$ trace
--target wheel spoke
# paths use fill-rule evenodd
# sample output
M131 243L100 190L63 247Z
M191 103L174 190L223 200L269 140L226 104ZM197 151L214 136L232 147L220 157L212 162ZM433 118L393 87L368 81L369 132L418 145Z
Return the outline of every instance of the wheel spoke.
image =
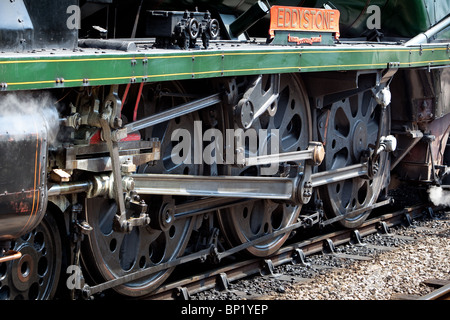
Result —
M113 229L113 222L117 209L114 201L103 199L87 199L86 219L93 229L83 244L82 253L85 266L93 276L94 280L98 282L113 280L143 269L176 259L183 254L188 242L193 226L195 218L178 219L167 227L159 225L158 216L163 207L169 202L177 200L170 197L147 196L142 198L149 205L148 212L154 222L149 225L134 227L130 233L124 233ZM174 144L171 140L173 132L178 128L182 128L188 131L193 136L194 122L198 117L198 113L191 113L143 130L144 139L158 138L161 143L161 160L152 165L147 165L137 168L138 172L144 173L179 174L201 174L201 165L194 165L193 161L184 163L176 164L172 161L172 156ZM123 295L134 297L142 296L150 293L166 280L174 268L170 268L114 288L118 292ZM158 90L149 85L145 90L143 96L149 96L153 91L155 99L145 100L145 108L140 108L141 116L157 113L184 102L185 99L157 95ZM165 83L164 92L182 93L182 88L175 83Z
M281 90L275 115L271 117L267 114L261 115L253 124L251 129L268 129L269 139L278 139L281 153L307 149L310 136L310 122L309 107L305 89L294 75L282 75L280 81ZM233 207L219 212L218 216L223 233L231 246L236 246L286 227L295 222L301 209L300 205L294 206L278 203L268 200L258 200L249 205ZM246 253L255 256L267 256L278 250L288 238L289 234L285 234L246 249ZM258 167L240 168L230 166L225 169L225 174L234 175L259 175ZM270 130L280 130L278 135L270 134ZM224 114L229 113L225 109Z
M13 249L22 253L22 258L13 261L0 264L0 300L43 300L52 299L55 294L61 272L62 250L62 245L59 232L55 220L48 212L41 223L31 232L16 240Z
M370 145L376 143L379 127L379 117L377 117L377 105L370 90L358 94L335 103L330 107L329 113L328 133L325 138L325 158L321 167L322 171L333 170L361 162L361 157L364 151L368 150ZM347 215L339 223L346 227L358 227L367 217L371 210L354 214L350 212L366 207L369 207L376 202L378 195L385 183L385 169L375 176L373 180L367 180L360 178L356 178L324 186L319 189L320 196L324 203L325 213L330 217L336 217L340 215ZM386 135L388 131L389 113L383 122L382 134ZM379 161L386 161L388 155L384 154ZM322 114L319 118L323 122L326 116Z

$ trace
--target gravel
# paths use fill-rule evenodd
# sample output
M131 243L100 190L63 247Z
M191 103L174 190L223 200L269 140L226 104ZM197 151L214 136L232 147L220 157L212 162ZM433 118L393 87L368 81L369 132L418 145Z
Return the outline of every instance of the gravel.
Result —
M414 220L411 227L399 227L391 228L390 233L401 237L384 236L377 233L364 238L363 242L370 245L383 246L389 247L392 251L383 251L365 246L343 245L337 247L336 252L371 257L369 261L339 258L338 256L320 254L307 257L308 266L287 264L275 268L275 275L267 276L254 276L230 284L228 290L221 291L211 290L199 293L191 297L194 300L237 300L254 299L277 300L377 300L400 299L407 295L423 296L435 289L424 284L425 280L431 279L450 280L450 212L437 213L435 219Z

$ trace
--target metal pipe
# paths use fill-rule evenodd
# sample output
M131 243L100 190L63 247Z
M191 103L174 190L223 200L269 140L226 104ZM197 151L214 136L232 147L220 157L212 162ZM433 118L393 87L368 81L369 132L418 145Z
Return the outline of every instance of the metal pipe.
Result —
M92 183L89 181L85 182L78 182L59 184L52 185L48 190L48 194L47 192L48 197L55 196L77 193L79 193L88 192L91 187L92 187Z
M258 1L253 5L233 22L231 23L229 27L231 35L232 36L237 38L240 35L245 32L257 22L265 16L266 16L270 9L266 4L261 1Z
M441 31L450 26L450 14L444 18L428 30L418 35L407 42L406 41L405 46L414 46L426 43L428 43L429 39Z
M77 41L80 48L94 48L110 50L115 50L128 52L137 50L137 47L135 43L131 41L119 40L113 40L93 39L81 39Z
M11 250L7 252L6 255L2 256L0 256L0 263L2 263L19 259L22 257L22 253L17 251L16 251Z

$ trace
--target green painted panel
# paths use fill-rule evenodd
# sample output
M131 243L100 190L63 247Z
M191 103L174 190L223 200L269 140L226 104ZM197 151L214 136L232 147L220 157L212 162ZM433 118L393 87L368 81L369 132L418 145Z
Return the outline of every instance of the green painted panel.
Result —
M348 45L305 47L295 47L253 46L234 48L229 47L221 50L173 51L150 51L133 54L128 53L114 54L85 54L52 56L42 55L31 58L27 55L19 55L13 58L0 56L0 90L17 90L83 86L90 85L124 84L129 82L177 80L229 76L276 73L333 71L342 70L384 69L391 62L399 62L402 68L425 66L450 65L450 51L447 43L410 49L399 45Z

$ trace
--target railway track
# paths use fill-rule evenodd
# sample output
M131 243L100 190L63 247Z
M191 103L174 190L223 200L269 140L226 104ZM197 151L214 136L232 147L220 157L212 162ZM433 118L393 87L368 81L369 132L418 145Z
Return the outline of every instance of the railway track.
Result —
M371 260L367 256L342 253L336 252L336 247L342 244L349 243L360 245L377 250L390 250L389 247L385 247L368 244L363 244L363 238L376 232L386 236L404 240L415 240L411 237L389 234L389 228L402 224L410 225L412 220L428 214L433 215L433 207L423 205L411 206L398 211L382 215L367 221L357 229L334 231L308 239L288 244L271 257L264 259L254 259L230 263L215 269L179 278L161 287L145 299L154 300L189 300L191 296L213 288L221 290L228 289L230 283L253 275L274 276L274 268L286 264L302 264L307 265L306 257L321 252L340 259ZM294 281L303 281L304 279L299 278ZM186 271L191 268L182 268ZM252 299L256 297L243 297ZM267 299L264 296L258 298Z
M427 294L421 296L417 295L396 295L393 300L425 300L429 301L434 300L450 300L450 280L432 279L427 280L422 283L428 286L436 289Z
M437 286L438 288L430 293L421 297L420 297L416 300L450 300L450 280L437 280L431 279L425 283L428 285L433 286Z

